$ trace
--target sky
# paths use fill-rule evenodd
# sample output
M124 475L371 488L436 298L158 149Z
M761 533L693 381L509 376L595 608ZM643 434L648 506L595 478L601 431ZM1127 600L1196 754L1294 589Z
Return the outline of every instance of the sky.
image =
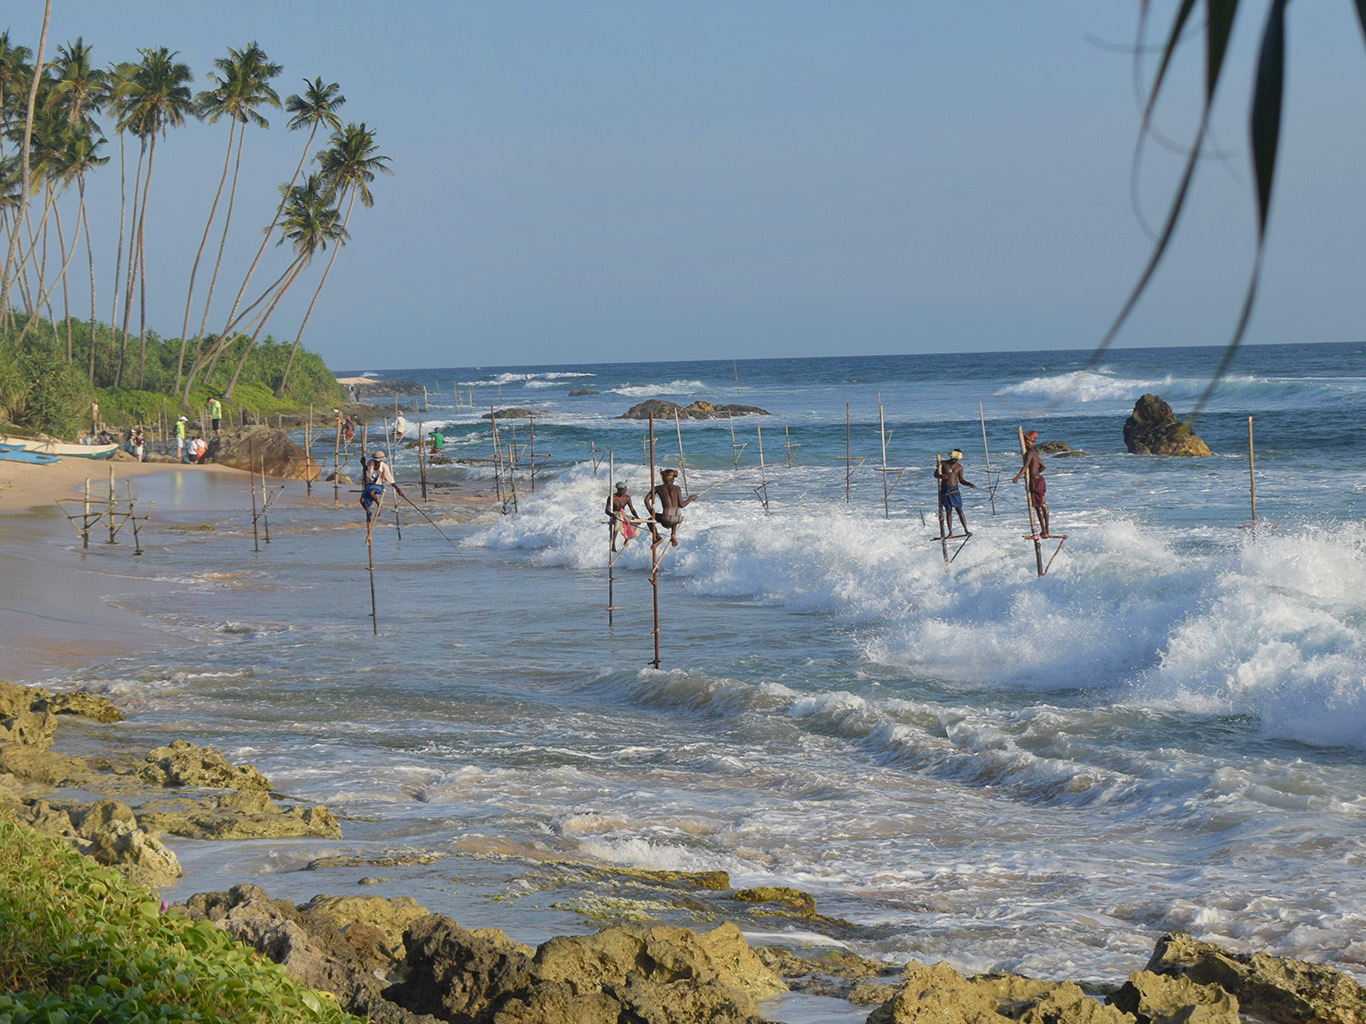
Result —
M1147 224L1161 223L1197 123L1203 39L1187 40L1156 120L1168 145L1148 144L1136 163L1141 107L1136 80L1152 75L1155 53L1135 61L1138 1L694 0L686 5L619 0L400 0L386 4L331 0L130 0L54 0L48 50L82 35L100 64L137 59L137 49L167 45L192 67L200 90L214 58L254 41L285 69L274 85L283 99L315 76L342 86L345 117L371 127L394 172L373 182L374 206L358 210L303 337L335 370L1095 347L1124 303L1152 249ZM1360 298L1366 216L1366 44L1350 3L1290 4L1287 93L1278 182L1250 343L1349 341L1363 338ZM1253 263L1256 217L1245 124L1265 0L1245 0L1214 115L1215 156L1203 160L1175 245L1117 343L1126 346L1223 344L1231 335ZM191 266L223 167L229 127L191 122L159 142L147 228L149 325L164 337L180 337ZM209 320L221 323L305 141L281 111L266 111L270 129L249 131L225 260ZM119 213L118 144L109 130L111 163L88 185L100 317L107 320ZM325 263L321 257L273 314L268 333L292 342ZM15 0L5 6L11 40L37 48L42 0ZM1149 44L1163 39L1172 2L1158 0ZM72 273L74 309L88 309L87 273ZM201 270L191 331L198 326L208 278ZM278 274L287 250L270 251Z

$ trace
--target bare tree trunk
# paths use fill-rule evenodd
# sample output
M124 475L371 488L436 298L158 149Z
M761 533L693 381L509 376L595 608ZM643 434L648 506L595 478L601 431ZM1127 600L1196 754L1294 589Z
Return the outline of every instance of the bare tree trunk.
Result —
M200 260L206 246L231 161L233 143L237 128L237 122L235 118L231 120L230 133L223 168L207 222L192 267L187 292L186 308L183 323L175 389L175 393L179 395L188 336L189 322L192 310L195 281Z
M26 214L31 183L31 168L30 163L32 130L38 89L43 73L45 47L51 16L52 0L46 0L40 38L27 105L21 155L21 192L19 209L16 215L16 230L11 233L10 248L0 273L0 314L4 314L9 308L9 291L19 246L18 224L22 222Z

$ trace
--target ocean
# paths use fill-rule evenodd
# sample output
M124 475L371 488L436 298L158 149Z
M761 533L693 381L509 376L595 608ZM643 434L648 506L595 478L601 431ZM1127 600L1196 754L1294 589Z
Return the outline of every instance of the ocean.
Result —
M1121 427L1139 396L1157 392L1186 420L1207 387L1222 349L1179 348L937 355L347 371L427 386L408 435L441 427L452 463L432 467L430 481L494 490L489 406L536 409L534 448L520 447L516 505L434 498L423 508L443 533L400 504L401 540L390 510L374 536L374 625L362 516L348 487L317 486L310 504L297 483L271 511L271 541L254 550L247 494L189 471L138 480L155 507L143 558L111 547L85 553L55 529L43 557L91 565L101 594L192 644L94 666L76 680L128 708L124 734L156 744L178 734L257 765L282 792L342 816L343 841L173 842L189 874L167 899L250 881L285 899L352 890L362 875L390 878L365 892L409 896L472 927L499 926L524 942L595 929L605 915L651 912L562 866L729 872L735 886L786 885L809 891L842 931L775 917L766 934L886 959L1115 984L1140 967L1165 931L1320 962L1366 977L1366 344L1245 347L1193 425L1215 453L1199 460L1128 455ZM615 473L641 509L649 483L647 424L615 418L645 398L757 405L771 415L656 424L656 465L683 467L694 502L658 578L660 668L655 668L649 543L633 541L611 571L603 507ZM1040 579L1016 472L1020 426L1080 452L1046 459L1053 530L1068 537ZM937 541L935 453L965 452L967 544ZM868 1010L820 999L773 1011L788 1020L861 1020ZM318 857L341 855L411 863L304 871ZM394 468L409 497L418 497L415 452L399 447ZM121 600L118 581L129 574L162 581L160 593ZM1257 530L1250 513L1249 415L1256 434ZM526 420L500 423L503 444L530 445Z

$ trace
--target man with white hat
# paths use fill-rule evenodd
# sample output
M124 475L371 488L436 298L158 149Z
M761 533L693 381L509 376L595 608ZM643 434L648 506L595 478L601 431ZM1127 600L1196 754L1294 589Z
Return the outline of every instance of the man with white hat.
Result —
M178 461L184 462L186 438L186 431L187 417L181 414L176 424L175 431Z
M963 454L961 450L954 449L947 460L943 461L933 474L940 481L939 500L946 516L946 536L953 537L952 519L954 510L956 510L965 535L971 537L971 532L967 529L959 484L975 489L975 485L963 478L964 468L960 461Z
M386 485L393 485L396 493L402 496L402 491L396 482L383 450L375 450L371 455L369 462L362 466L363 484L360 503L365 510L368 523L382 511L383 496Z

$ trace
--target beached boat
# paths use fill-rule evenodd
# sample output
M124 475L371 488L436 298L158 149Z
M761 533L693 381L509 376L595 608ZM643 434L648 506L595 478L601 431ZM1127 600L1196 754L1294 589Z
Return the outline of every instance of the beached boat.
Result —
M0 461L5 461L44 465L59 461L59 457L38 452L25 450L8 445L0 445Z
M57 441L17 437L10 435L0 435L0 444L12 450L16 449L59 457L74 457L101 460L108 459L119 446L115 443L97 444L77 444Z

